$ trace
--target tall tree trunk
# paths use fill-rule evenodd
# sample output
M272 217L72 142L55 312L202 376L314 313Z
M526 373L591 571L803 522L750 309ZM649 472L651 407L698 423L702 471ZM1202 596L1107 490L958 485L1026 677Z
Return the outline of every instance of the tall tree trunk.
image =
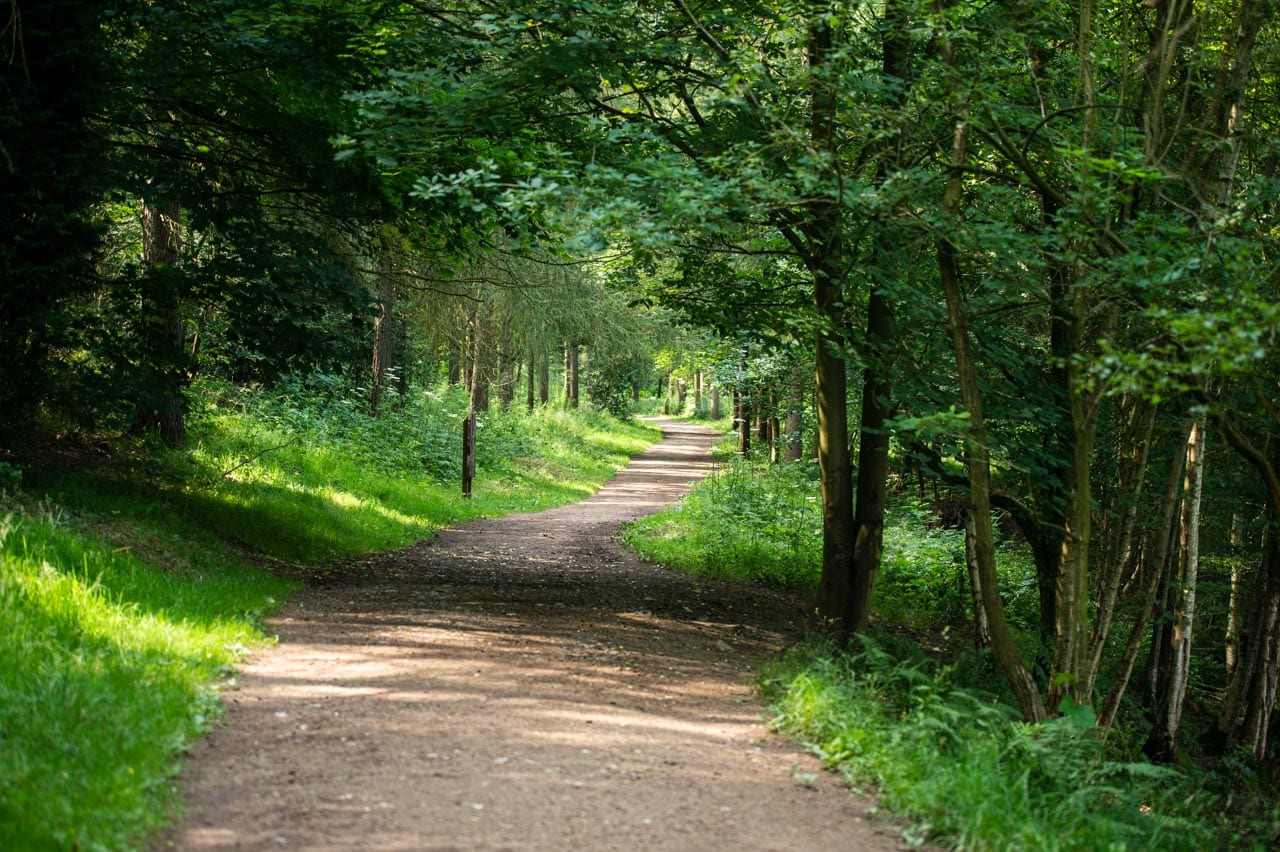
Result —
M962 401L969 418L969 431L965 438L965 457L968 470L970 495L969 510L974 525L973 548L982 601L987 617L993 654L1015 695L1027 721L1042 721L1047 715L1039 690L1020 657L1004 614L997 583L991 510L990 462L976 362L971 346L967 312L961 291L959 262L955 245L945 235L938 239L937 262L946 303ZM950 172L943 200L943 211L951 217L958 217L963 188L963 170L967 157L967 123L958 119L954 132Z
M577 409L579 405L579 399L580 381L579 377L580 359L579 345L571 342L566 348L566 404L569 409Z
M978 534L973 515L969 512L965 512L965 543L966 561L973 601L974 625L974 644L976 649L985 649L991 646L991 633L982 590L982 574L977 555L977 544Z
M845 297L843 292L842 233L841 211L835 197L820 197L811 202L804 237L805 264L811 276L817 318L815 371L818 456L823 525L822 566L817 602L817 615L838 642L843 643L855 627L848 617L851 596L854 545L852 460L849 451L846 363L841 355L841 331L845 324ZM829 62L834 47L832 30L821 9L815 9L809 26L807 46L810 78L810 140L817 151L834 151L837 102Z
M1133 398L1122 405L1126 425L1120 437L1120 459L1116 491L1120 509L1104 532L1095 616L1090 644L1089 693L1096 682L1126 567L1134 563L1132 550L1139 502L1145 480L1151 440L1157 406L1139 398Z
M888 224L881 221L874 248L879 276L871 282L866 314L861 403L861 420L858 431L858 462L854 487L853 540L850 592L845 609L845 622L851 631L862 631L868 626L875 583L882 560L884 518L887 504L890 436L887 424L892 415L892 386L890 380L896 335L893 305L887 293L887 277L897 250L886 230ZM884 85L883 105L892 108L902 103L907 82L910 45L907 5L901 0L886 0L883 16L881 43L881 80ZM896 164L896 132L887 139L877 167L877 180L887 181Z
M536 380L537 358L535 354L530 354L528 359L526 381L526 409L532 412L536 406Z
M817 347L817 453L823 490L824 546L818 605L819 616L836 624L835 636L840 640L868 625L875 581L882 557L885 502L887 493L889 436L885 425L890 415L889 360L895 337L892 307L881 281L872 283L866 318L866 345L856 489L849 447L847 368L842 358L831 351L838 346L838 330L845 326L843 239L843 223L838 199L825 199L812 205L809 244L815 248L807 265L812 272L819 319ZM817 149L834 153L837 100L833 81L825 79L834 47L831 31L824 18L811 26L809 37L810 70L813 76L811 137ZM887 0L883 17L881 69L887 107L897 105L905 88L909 44L906 6L899 0ZM877 171L882 180L891 170L894 144L888 142ZM886 239L883 234L876 244L880 252Z
M545 408L549 403L550 371L550 359L544 350L538 357L538 399L541 406Z
M1193 425L1186 443L1183 500L1179 537L1180 553L1177 569L1171 577L1172 604L1166 629L1166 643L1169 669L1163 680L1163 688L1158 695L1153 728L1143 748L1144 753L1153 760L1172 762L1177 755L1177 741L1189 674L1191 641L1194 626L1199 559L1199 527L1204 464L1204 423L1198 422Z
M1262 761L1267 753L1270 722L1274 713L1280 670L1280 536L1276 526L1280 518L1280 459L1268 460L1231 421L1220 414L1211 411L1230 444L1259 471L1267 487L1269 498L1268 515L1269 525L1264 539L1263 558L1249 610L1240 634L1240 656L1228 685L1211 746L1221 752L1234 742L1240 742L1250 748L1256 760Z
M786 449L784 457L786 461L797 461L803 458L804 450L803 443L802 420L805 398L805 389L802 371L795 369L789 385L787 412L784 429Z
M372 417L378 417L383 396L388 372L391 368L395 342L396 289L390 250L382 241L389 239L389 226L385 227L376 247L377 256L376 291L377 312L374 319L373 332L372 373L370 400L370 412Z
M144 429L155 428L163 442L170 447L180 447L186 442L184 388L186 383L183 365L185 352L184 325L181 315L181 300L173 284L162 280L166 274L173 274L180 262L181 238L180 234L181 208L176 201L154 204L144 201L142 209L143 269L149 280L149 296L142 305L149 363L145 367L149 384L154 383L148 394L150 398L139 405L138 426Z

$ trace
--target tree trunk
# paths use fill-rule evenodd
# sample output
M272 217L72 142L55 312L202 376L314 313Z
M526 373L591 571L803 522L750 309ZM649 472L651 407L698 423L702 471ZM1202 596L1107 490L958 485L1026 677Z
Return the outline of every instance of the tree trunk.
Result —
M969 417L969 429L965 439L965 456L969 475L970 495L969 512L974 524L973 549L983 606L986 611L993 654L1016 696L1024 717L1029 721L1042 721L1047 715L1040 693L1019 655L1006 620L998 591L991 517L989 453L975 358L971 348L968 320L960 285L960 269L955 245L945 236L938 240L937 261L946 303L963 406ZM962 170L967 159L967 124L958 120L954 133L950 172L943 200L944 213L957 217L962 194Z
M1198 422L1193 425L1186 443L1183 500L1179 536L1180 554L1176 572L1172 575L1170 587L1172 600L1166 632L1165 646L1169 667L1157 699L1154 725L1142 751L1153 760L1173 763L1177 754L1177 741L1189 672L1192 633L1194 625L1199 559L1199 527L1204 464L1204 423Z
M470 405L463 423L462 444L462 478L461 489L463 498L470 498L476 469L476 453L477 411L474 405Z
M530 354L527 366L526 387L526 408L530 411L535 410L536 400L536 378L535 374L537 367L537 358L535 354Z
M1243 620L1239 638L1239 656L1223 700L1215 731L1210 737L1209 750L1222 754L1234 743L1239 742L1248 748L1256 760L1263 761L1268 751L1269 725L1274 713L1278 679L1280 679L1280 537L1273 526L1265 534L1262 563L1251 598L1252 602ZM1268 511L1268 519L1274 525L1280 513L1274 505Z
M544 350L538 357L538 398L540 405L544 408L548 406L549 402L550 372L550 359Z
M566 406L571 409L577 409L579 405L579 370L580 362L579 345L570 343L566 348L566 373L565 377L566 397Z
M1159 515L1161 526L1144 549L1140 572L1146 575L1142 605L1131 631L1114 680L1099 715L1099 725L1107 729L1113 724L1132 674L1145 632L1165 578L1174 531L1174 519L1178 511L1179 488L1183 475L1186 445L1190 429L1189 423L1179 447L1173 452Z
M1142 399L1133 399L1121 408L1126 412L1126 427L1121 435L1120 459L1116 489L1120 510L1104 532L1095 617L1090 643L1089 693L1096 682L1126 567L1132 564L1133 541L1139 502L1145 480L1151 440L1155 420L1156 406Z
M973 601L974 625L974 645L976 649L985 649L991 646L991 634L982 591L982 573L980 569L977 554L977 531L972 513L965 512L965 541L966 559Z
M875 583L882 561L884 521L888 488L890 435L887 424L892 414L892 388L890 380L896 334L893 307L880 277L872 281L867 306L865 342L858 457L853 511L850 591L845 607L844 622L852 632L864 630L869 622ZM896 107L901 101L907 78L910 47L909 24L906 6L901 0L885 0L880 77L885 85L884 106ZM874 247L882 277L897 251L882 222ZM886 142L877 170L877 179L887 181L897 156L893 140ZM840 255L831 258L833 270L839 269Z
M805 398L805 390L802 371L793 368L793 379L789 382L788 407L784 428L785 442L785 461L799 461L804 455L802 420Z
M712 387L710 394L711 400L710 419L717 420L721 418L720 399L719 391L717 387Z
M167 274L173 274L180 262L181 236L180 232L181 208L176 202L153 204L144 201L142 208L142 267L148 278L148 298L144 298L142 308L148 355L144 370L149 387L145 392L149 398L139 404L136 425L143 430L155 428L165 445L174 448L182 446L186 439L183 387L186 383L183 366L185 350L183 321L180 312L181 300L173 283L160 280Z
M387 375L392 363L396 329L395 330L396 290L389 248L380 242L388 236L385 228L376 247L377 256L376 293L377 312L374 319L373 330L372 370L370 400L370 415L375 418L379 416Z

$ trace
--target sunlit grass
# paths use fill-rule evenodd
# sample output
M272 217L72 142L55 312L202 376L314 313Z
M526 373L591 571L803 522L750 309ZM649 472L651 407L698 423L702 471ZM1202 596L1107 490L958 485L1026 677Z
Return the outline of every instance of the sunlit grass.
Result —
M205 728L219 708L211 684L234 663L245 649L265 641L256 620L288 591L289 584L213 554L160 566L147 565L127 551L73 533L52 519L7 516L0 533L0 693L0 849L126 848L162 825L175 803L170 779L184 745Z
M479 468L471 499L461 499L460 482L447 472L450 459L423 460L424 447L460 454L460 449L419 433L427 429L458 431L446 412L398 421L407 432L379 436L385 425L354 411L344 413L352 428L339 431L319 418L278 418L251 406L241 410L222 408L201 422L194 448L185 455L190 466L179 502L217 533L288 562L322 563L347 556L400 547L430 536L442 527L474 518L544 509L585 498L659 436L657 428L641 423L624 423L588 412L570 414L562 411L491 413L478 434ZM365 444L377 441L381 448L374 452Z

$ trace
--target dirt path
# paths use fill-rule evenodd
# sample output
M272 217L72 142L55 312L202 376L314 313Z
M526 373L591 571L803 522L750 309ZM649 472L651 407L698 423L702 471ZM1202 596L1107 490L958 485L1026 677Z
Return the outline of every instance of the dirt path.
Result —
M771 849L897 849L897 831L862 819L865 808L800 750L766 731L750 683L751 666L789 640L804 614L795 600L763 590L689 578L625 555L614 541L619 523L658 510L709 470L706 452L715 435L695 427L666 423L664 439L587 502L537 514L468 523L426 543L353 565L343 576L299 594L272 623L280 644L251 658L227 700L227 719L192 753L184 778L188 818L161 845L187 849L622 850Z

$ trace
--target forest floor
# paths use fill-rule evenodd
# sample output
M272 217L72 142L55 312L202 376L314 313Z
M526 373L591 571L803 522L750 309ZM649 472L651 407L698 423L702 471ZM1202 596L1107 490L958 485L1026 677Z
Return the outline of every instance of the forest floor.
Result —
M855 797L799 747L768 731L751 680L753 666L794 639L805 616L802 600L758 587L694 578L640 561L617 544L618 526L674 501L711 467L708 450L718 434L698 427L664 421L664 438L588 501L550 511L467 523L419 545L351 563L313 579L270 623L279 644L252 656L225 695L226 717L190 754L181 781L187 818L160 841L161 848L203 849L604 850L884 850L902 848L900 827L874 817L874 802Z

